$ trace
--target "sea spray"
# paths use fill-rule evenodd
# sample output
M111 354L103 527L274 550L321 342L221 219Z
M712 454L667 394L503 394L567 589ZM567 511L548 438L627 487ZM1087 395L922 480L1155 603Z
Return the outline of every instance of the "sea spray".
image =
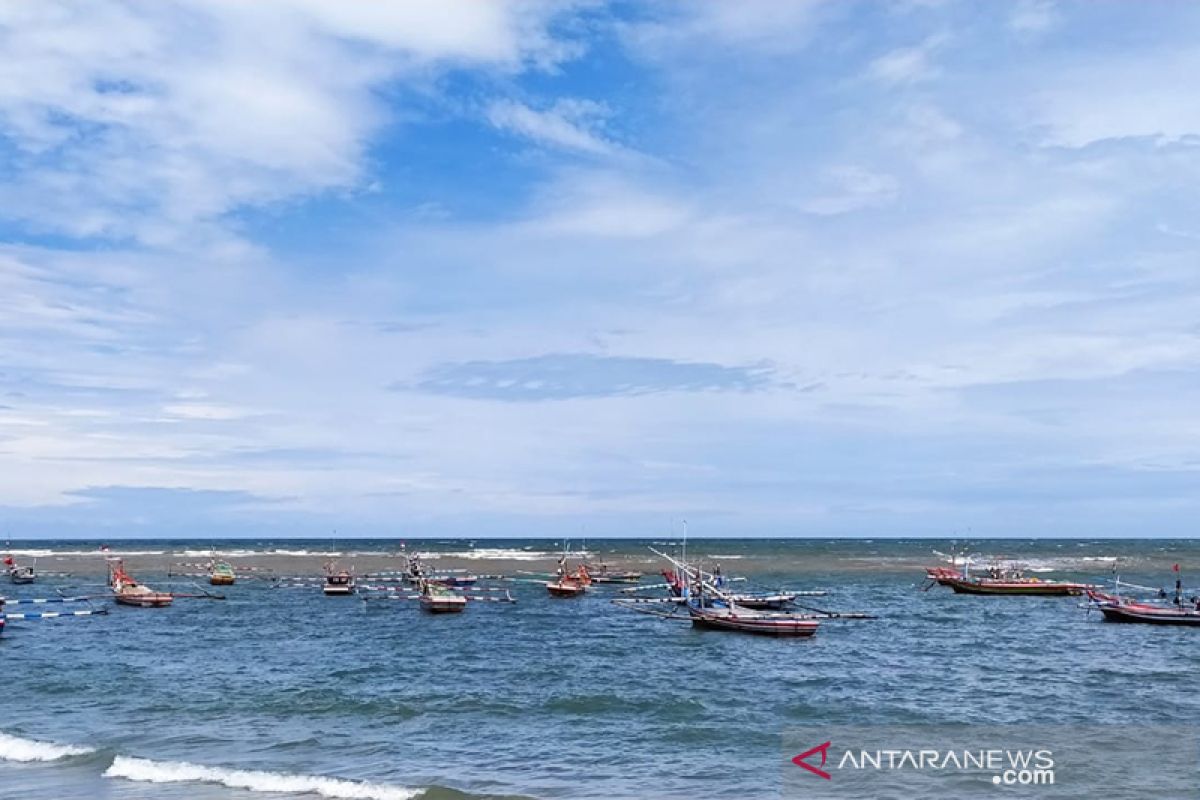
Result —
M319 776L300 775L210 767L182 762L156 761L140 758L118 756L104 774L107 777L154 783L180 783L184 782L217 784L236 789L243 789L256 792L310 794L337 800L410 800L421 794L421 790Z

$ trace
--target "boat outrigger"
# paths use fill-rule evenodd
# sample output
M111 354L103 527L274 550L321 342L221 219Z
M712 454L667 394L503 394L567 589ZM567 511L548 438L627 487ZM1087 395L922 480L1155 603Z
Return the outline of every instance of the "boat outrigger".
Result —
M0 596L0 635L3 635L9 620L17 621L54 619L68 617L84 617L105 614L109 611L106 606L96 607L92 606L90 597L23 598L19 599L10 599ZM50 604L76 604L78 603L86 604L87 608L56 611L20 611L13 613L7 609L14 606L33 606L38 607Z
M1161 602L1167 593L1157 589L1160 601L1156 603L1140 601L1120 593L1122 585L1140 589L1150 588L1122 582L1114 575L1115 589L1113 594L1103 593L1092 589L1088 589L1089 606L1098 609L1106 622L1180 626L1200 626L1200 597L1194 597L1189 601L1185 601L1179 567L1178 563L1172 568L1176 576L1174 597L1171 606Z

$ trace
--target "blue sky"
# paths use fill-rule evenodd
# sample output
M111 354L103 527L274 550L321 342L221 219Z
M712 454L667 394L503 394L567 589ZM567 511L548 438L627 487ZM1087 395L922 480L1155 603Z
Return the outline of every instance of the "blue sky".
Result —
M328 535L661 535L685 517L696 535L1189 536L1200 507L1200 108L1190 76L1200 74L1200 7L1183 3L999 2L406 2L299 0L39 3L0 6L0 526L10 536Z

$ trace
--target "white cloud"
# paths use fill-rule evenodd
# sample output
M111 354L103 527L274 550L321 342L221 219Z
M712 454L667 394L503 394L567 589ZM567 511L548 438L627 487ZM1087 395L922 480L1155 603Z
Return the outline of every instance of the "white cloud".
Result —
M608 113L604 105L582 100L560 100L544 110L536 110L520 102L509 100L498 100L489 105L486 112L487 119L496 127L531 139L539 143L571 151L600 156L616 154L620 148L594 130Z
M233 209L336 188L355 188L363 182L363 153L387 111L371 90L395 78L424 82L439 70L460 66L515 71L528 64L549 63L569 52L549 37L545 26L562 5L538 2L404 2L292 0L168 0L150 5L121 2L84 3L47 0L0 6L0 138L12 146L11 177L0 190L0 217L21 220L32 228L78 236L132 237L153 244L169 244L198 232Z
M1058 15L1054 3L1049 0L1020 0L1013 9L1008 21L1009 27L1020 36L1034 36L1042 34L1053 28L1058 23Z
M868 75L878 81L888 84L908 84L929 79L938 74L938 68L932 61L932 54L948 40L943 34L930 37L917 46L898 48L890 51L872 61L868 66Z

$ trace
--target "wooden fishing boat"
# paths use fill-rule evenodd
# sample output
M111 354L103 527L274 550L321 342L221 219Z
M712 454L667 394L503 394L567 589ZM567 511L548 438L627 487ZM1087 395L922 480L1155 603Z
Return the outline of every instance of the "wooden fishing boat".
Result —
M711 604L694 602L687 606L694 627L782 637L810 637L816 634L820 624L818 620L804 615L758 611L724 603Z
M1144 602L1120 595L1122 585L1143 589L1148 587L1138 587L1134 584L1124 583L1114 574L1115 594L1106 594L1089 588L1087 593L1092 607L1098 608L1107 622L1181 626L1200 626L1200 597L1193 598L1190 604L1185 603L1179 564L1173 566L1176 577L1173 604ZM1160 589L1157 595L1165 600L1166 592Z
M355 594L355 579L352 572L345 570L336 570L333 564L328 564L326 568L326 573L323 586L323 593L327 596L349 596Z
M955 593L979 595L1050 596L1079 596L1092 587L1090 584L1044 580L1035 577L1025 578L994 579L990 578L970 578L958 576L940 580L941 585L949 586Z
M158 592L138 582L123 569L123 562L119 559L114 559L109 562L110 570L110 586L115 602L122 605L145 608L159 608L171 605L174 599L174 595L170 593Z
M569 545L564 544L564 551L559 560L555 578L545 583L546 588L552 597L569 598L581 596L593 582L586 564L581 564L572 572L568 571L567 562L569 554Z
M639 584L644 574L636 571L614 569L604 561L597 564L585 564L593 582L600 584Z
M216 586L222 586L233 585L236 580L236 575L231 563L221 560L212 562L210 567L209 578L209 584Z
M1089 592L1089 596L1103 615L1105 622L1200 627L1200 607L1170 606L1141 602Z
M422 587L420 601L422 609L430 613L460 613L465 610L467 603L467 598L441 585L425 582Z

